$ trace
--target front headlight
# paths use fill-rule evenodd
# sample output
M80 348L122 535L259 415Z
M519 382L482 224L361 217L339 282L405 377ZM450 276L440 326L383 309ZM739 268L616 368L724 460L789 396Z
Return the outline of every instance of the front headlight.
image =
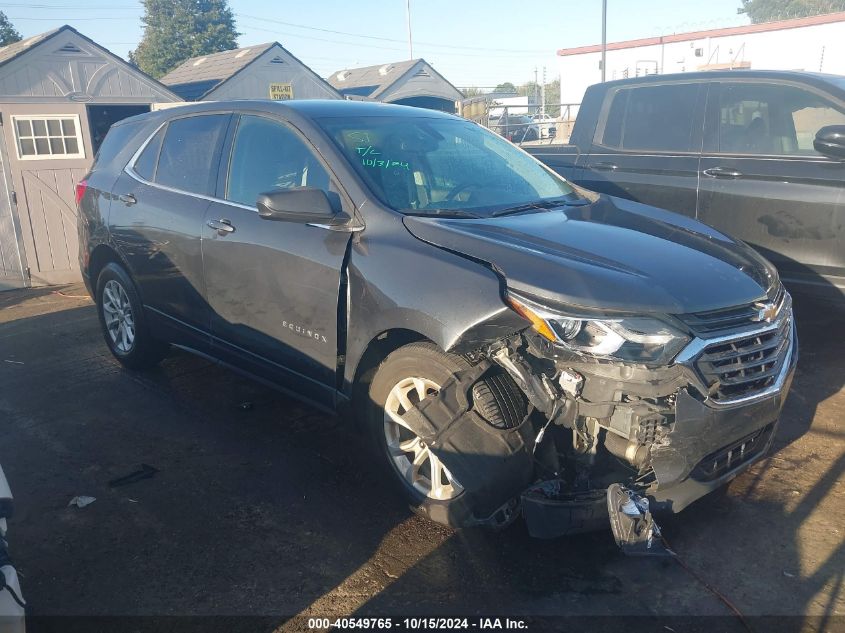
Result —
M508 293L506 299L511 308L528 320L539 334L551 342L585 355L637 363L654 363L667 364L689 342L690 338L660 319L650 317L628 316L595 318L573 316L556 313L536 303Z

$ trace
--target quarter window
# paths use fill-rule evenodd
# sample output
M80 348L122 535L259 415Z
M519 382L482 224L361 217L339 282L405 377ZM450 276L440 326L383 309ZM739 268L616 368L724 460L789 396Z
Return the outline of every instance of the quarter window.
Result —
M723 83L720 90L719 151L725 153L769 155L819 156L813 147L813 141L818 130L826 125L845 125L845 111L812 92L794 86L757 83Z
M164 129L162 127L148 143L136 161L133 167L135 172L144 179L151 182L155 180L155 171L162 142L164 135Z
M182 191L207 195L211 195L216 177L219 153L230 115L201 115L175 119L169 123L163 140L155 173L154 181L159 184L172 187Z
M699 85L692 83L660 85L621 89L614 95L603 130L600 143L604 146L627 150L675 152L685 152L698 151L693 145L695 127L693 123Z
M18 155L21 160L66 159L85 157L81 139L79 119L78 115L52 115L48 116L12 116L15 133Z
M312 187L328 191L330 184L329 175L306 145L291 130L281 123L262 117L245 115L240 118L232 152L227 183L226 199L235 202L251 206L255 205L259 194L300 187Z

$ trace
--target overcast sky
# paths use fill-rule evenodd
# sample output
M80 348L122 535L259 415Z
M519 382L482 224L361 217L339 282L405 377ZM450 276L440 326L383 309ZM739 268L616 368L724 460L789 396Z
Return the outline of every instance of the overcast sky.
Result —
M457 86L493 86L506 80L518 84L533 80L535 66L541 78L544 65L549 81L557 76L556 49L601 42L601 0L535 0L527 3L510 0L411 0L414 57L424 57ZM236 17L241 47L276 40L322 76L343 68L408 59L406 0L229 0ZM0 7L25 37L67 24L124 58L142 37L141 3L133 0L22 0L0 3ZM741 0L608 0L608 41L613 41L744 24L749 21L735 12Z

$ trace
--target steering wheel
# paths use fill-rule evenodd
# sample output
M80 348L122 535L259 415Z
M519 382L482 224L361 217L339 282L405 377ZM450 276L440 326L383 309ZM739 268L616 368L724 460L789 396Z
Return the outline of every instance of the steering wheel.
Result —
M473 188L478 188L482 186L477 183L463 181L465 182L460 182L450 190L447 194L445 199L451 202L455 200L458 195L466 190Z

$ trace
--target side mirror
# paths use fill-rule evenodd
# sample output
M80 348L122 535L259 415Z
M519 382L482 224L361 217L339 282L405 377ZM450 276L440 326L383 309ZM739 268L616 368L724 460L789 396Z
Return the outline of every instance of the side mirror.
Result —
M831 158L845 159L845 126L841 125L833 125L822 127L817 133L813 145L816 151Z
M301 187L284 190L274 191L259 194L256 204L260 218L271 220L306 223L341 224L349 220L349 216L342 212L342 205L338 194L311 187Z

